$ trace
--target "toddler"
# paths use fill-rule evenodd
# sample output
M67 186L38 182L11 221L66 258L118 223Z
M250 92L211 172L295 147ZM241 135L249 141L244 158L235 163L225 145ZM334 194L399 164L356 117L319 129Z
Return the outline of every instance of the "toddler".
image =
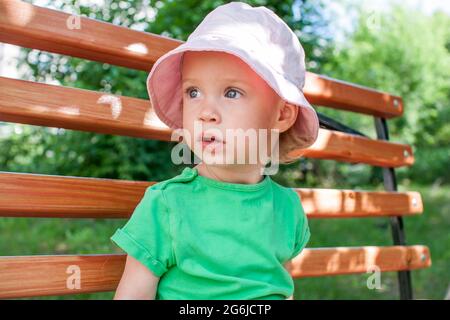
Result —
M232 2L218 7L209 13L184 43L159 58L148 75L147 86L152 105L159 119L175 131L181 130L183 141L201 161L195 167L185 167L179 175L152 185L148 188L125 226L117 230L111 239L127 253L126 265L114 299L292 299L294 284L287 267L288 262L300 253L310 238L308 223L298 194L293 190L276 183L265 170L268 163L288 163L297 160L300 150L312 145L317 138L319 125L317 114L303 94L305 71L304 51L298 39L289 27L273 12L265 7L254 7L241 2ZM253 157L260 149L266 150L267 156ZM242 136L242 132L256 133Z

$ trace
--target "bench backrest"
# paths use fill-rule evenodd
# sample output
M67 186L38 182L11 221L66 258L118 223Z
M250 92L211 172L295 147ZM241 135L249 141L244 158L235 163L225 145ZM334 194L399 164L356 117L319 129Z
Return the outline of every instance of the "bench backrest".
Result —
M335 219L365 217L383 217L390 218L394 241L394 246L333 247L304 249L291 263L291 275L295 278L365 273L375 264L381 272L399 271L402 298L411 298L409 270L429 267L431 263L429 248L421 245L405 245L401 217L421 214L423 210L421 195L417 192L397 192L393 168L412 165L415 159L410 145L388 142L386 119L402 116L403 104L401 97L308 72L304 92L311 103L327 107L355 112L375 117L378 139L321 128L318 141L301 156L384 167L386 191L372 191L296 188L309 219L326 218ZM80 30L67 28L68 14L35 6L16 0L8 0L0 2L0 41L24 47L37 49L149 72L153 64L161 55L181 44L178 40L133 30L82 17ZM158 122L148 100L122 96L112 96L120 106L120 114L113 113L105 104L104 93L0 77L0 121L161 140L170 142L171 130ZM0 217L104 218L129 218L147 187L157 182L134 181L0 172ZM0 257L0 298L11 298L115 291L122 274L125 260L124 254L109 254L87 255L10 256ZM75 290L67 286L68 266L77 265L83 273L81 287Z

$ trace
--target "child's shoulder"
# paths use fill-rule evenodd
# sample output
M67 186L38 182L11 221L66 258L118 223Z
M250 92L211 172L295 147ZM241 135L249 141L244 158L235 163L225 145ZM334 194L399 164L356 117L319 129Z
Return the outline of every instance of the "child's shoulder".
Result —
M290 201L295 204L300 200L299 195L299 193L293 188L284 186L280 184L273 180L272 179L272 183L274 191L274 192L278 193L279 197L284 198L285 201Z
M195 178L195 172L192 168L188 167L185 167L180 174L177 175L173 177L156 183L150 186L149 189L156 190L162 190L173 189L179 187L184 186Z

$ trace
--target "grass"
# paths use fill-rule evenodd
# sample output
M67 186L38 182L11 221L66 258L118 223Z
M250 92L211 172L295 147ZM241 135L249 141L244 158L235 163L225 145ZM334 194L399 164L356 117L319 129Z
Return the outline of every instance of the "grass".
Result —
M0 218L0 255L86 254L99 253L123 253L109 239L116 229L124 224L127 220L67 219L29 218ZM430 249L432 260L432 267L427 269L413 270L411 273L415 299L443 299L450 281L449 265L450 257L450 235L448 231L450 226L450 186L435 187L415 185L409 185L408 190L420 191L424 204L424 211L422 215L404 218L404 225L406 233L407 245L420 244L427 245ZM348 275L295 279L295 299L398 299L397 272L387 272L381 274L381 289L368 289L366 283L370 274ZM353 219L309 219L312 236L307 248L337 246L392 245L391 234L388 218L357 218ZM63 296L40 297L32 299L112 299L114 292Z

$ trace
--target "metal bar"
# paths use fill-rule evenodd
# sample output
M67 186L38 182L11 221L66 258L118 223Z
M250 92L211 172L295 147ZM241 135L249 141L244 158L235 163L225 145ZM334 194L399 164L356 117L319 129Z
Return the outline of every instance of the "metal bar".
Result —
M410 270L400 271L397 273L401 300L412 300L413 298L411 277ZM403 220L401 216L389 217L394 245L406 245L405 233L403 224ZM383 174L384 188L388 191L397 191L397 184L395 172L393 168L383 168ZM389 140L389 133L386 118L374 117L375 125L378 139L383 140Z
M324 128L342 132L367 137L367 136L362 133L335 120L323 114L316 111L318 115L319 121L319 127Z

